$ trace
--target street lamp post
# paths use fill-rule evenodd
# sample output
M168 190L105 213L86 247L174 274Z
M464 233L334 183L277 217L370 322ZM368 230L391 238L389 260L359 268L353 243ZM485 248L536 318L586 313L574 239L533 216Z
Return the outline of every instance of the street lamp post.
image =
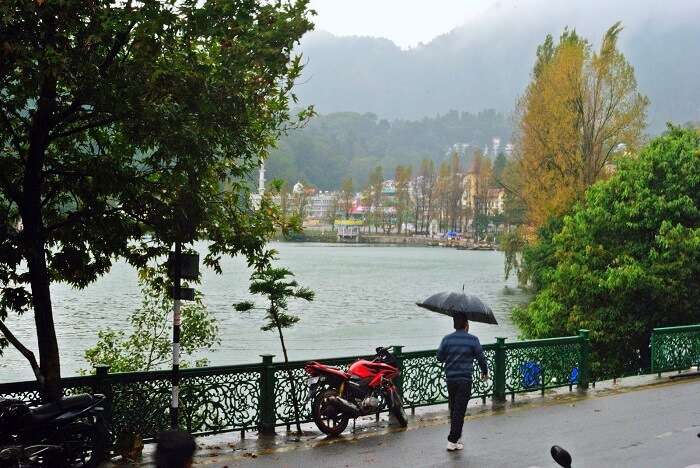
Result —
M196 280L199 275L198 267L199 259L198 254L183 254L181 242L175 242L175 251L170 253L168 264L169 274L172 280L173 314L172 365L171 380L172 388L170 412L172 429L177 429L179 412L180 354L181 308L183 300L194 300L194 290L190 288L181 288L182 279L191 280Z

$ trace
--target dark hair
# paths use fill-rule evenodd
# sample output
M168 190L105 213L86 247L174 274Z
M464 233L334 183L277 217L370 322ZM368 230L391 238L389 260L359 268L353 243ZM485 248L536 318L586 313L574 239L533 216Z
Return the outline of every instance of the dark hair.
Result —
M191 463L196 447L195 439L189 434L185 432L176 430L161 432L157 437L157 445L155 453L155 460L156 468L185 468L190 461Z
M461 314L455 314L453 317L453 325L455 330L463 330L468 325L468 321L465 315Z

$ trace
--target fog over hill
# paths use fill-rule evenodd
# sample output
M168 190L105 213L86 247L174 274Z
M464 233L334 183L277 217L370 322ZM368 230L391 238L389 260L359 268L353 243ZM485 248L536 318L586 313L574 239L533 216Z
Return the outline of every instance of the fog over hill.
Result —
M620 0L613 2L600 0L555 2L540 0L526 0L493 4L462 26L425 44L404 51L387 39L363 37L337 37L320 30L305 36L301 46L307 64L304 74L296 89L303 103L314 104L321 113L342 111L371 112L388 119L419 119L445 113L452 109L474 113L491 108L504 113L511 112L517 99L527 84L537 46L548 32L557 37L568 24L597 46L605 30L618 19L625 27L620 40L620 47L635 68L640 90L651 99L649 118L651 134L661 131L666 120L677 122L700 121L700 2L673 0L661 2L646 0ZM430 6L440 8L438 2Z

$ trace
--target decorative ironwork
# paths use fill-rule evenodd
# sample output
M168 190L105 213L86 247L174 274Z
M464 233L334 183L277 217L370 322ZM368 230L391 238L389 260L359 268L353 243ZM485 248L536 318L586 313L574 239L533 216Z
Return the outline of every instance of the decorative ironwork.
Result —
M436 360L436 351L420 352L410 352L403 355L403 397L405 406L414 407L445 403L447 402L447 388L442 364ZM475 376L472 389L472 398L485 398L493 394L494 357L495 353L493 348L484 346L484 352L489 370L489 380L483 381Z
M292 379L303 423L311 420L304 362L272 363L272 356L265 356L262 364L191 369L182 370L180 395L181 425L191 433L199 434L251 429L293 424L296 419L292 397ZM489 380L474 379L472 397L484 399L494 395L496 380L501 386L499 392L514 393L575 384L579 378L580 360L586 361L586 336L578 337L485 345L484 349L489 369ZM64 379L65 393L98 392L108 395L108 410L114 432L128 431L138 433L148 440L169 426L168 414L170 391L169 373L163 371L119 374L109 374L104 370L96 375ZM401 347L394 349L403 370L397 384L401 386L405 407L413 407L447 403L447 393L442 364L436 361L435 351L425 351L401 353ZM657 338L654 356L664 358L664 366L687 366L700 361L700 326L695 329ZM35 403L39 398L36 381L0 384L0 397L15 398ZM323 360L346 370L357 357Z
M505 386L508 393L528 392L548 388L571 386L578 382L580 364L581 346L579 342L567 342L559 343L548 340L547 344L540 344L536 341L517 343L505 346Z
M294 383L294 389L298 404L301 422L306 422L311 420L311 405L308 399L308 389L306 381L308 376L303 370L303 366L291 367L275 370L275 389L274 393L275 401L275 411L277 420L284 424L290 424L295 423L296 419L292 395L292 378Z
M652 337L652 372L659 372L673 370L684 370L694 366L700 366L700 325L693 326L661 328L654 329Z
M427 353L408 353L404 355L402 379L403 387L403 400L405 405L413 407L443 403L447 402L447 392L442 363L438 362L434 352Z
M170 423L168 409L170 405L170 381L164 377L163 378L125 382L115 381L111 383L112 395L112 413L111 424L113 432L118 435L123 432L139 434L144 438L154 437L157 433L168 428Z
M292 388L290 376L293 378L295 391L299 407L300 417L300 422L307 422L312 421L311 408L311 402L308 397L308 390L307 381L308 375L303 370L305 363L296 362L288 364L278 364L275 369L275 386L274 390L275 410L277 421L277 425L290 425L296 422L296 419L292 396ZM337 359L322 360L323 363L337 367L347 372L350 363L354 361L354 358L341 358Z

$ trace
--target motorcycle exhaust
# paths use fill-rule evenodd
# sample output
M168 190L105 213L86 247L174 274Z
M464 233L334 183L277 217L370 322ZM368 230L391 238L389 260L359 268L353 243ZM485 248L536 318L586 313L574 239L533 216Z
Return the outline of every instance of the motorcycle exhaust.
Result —
M360 409L354 404L340 397L336 396L332 396L328 398L328 402L335 406L339 410L344 413L347 413L351 415L359 415Z

